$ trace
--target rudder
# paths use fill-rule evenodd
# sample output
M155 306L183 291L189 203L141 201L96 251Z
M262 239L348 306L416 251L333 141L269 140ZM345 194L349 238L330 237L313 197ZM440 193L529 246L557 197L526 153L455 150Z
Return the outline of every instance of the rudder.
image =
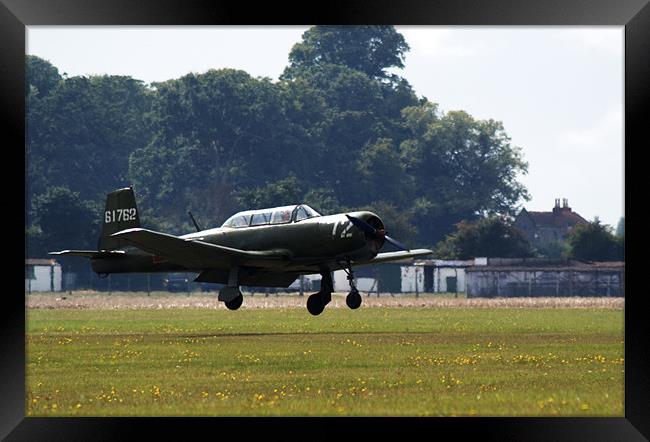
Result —
M130 245L119 238L109 236L125 229L140 227L139 213L136 204L134 192L132 187L128 187L111 192L107 195L101 234L99 239L98 246L98 250L113 250Z

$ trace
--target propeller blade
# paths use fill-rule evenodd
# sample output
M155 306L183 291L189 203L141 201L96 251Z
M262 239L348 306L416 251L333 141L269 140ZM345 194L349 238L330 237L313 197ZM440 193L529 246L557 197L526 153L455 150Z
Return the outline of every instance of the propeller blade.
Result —
M410 250L407 246L400 242L392 238L387 235L383 236L386 240L387 241L399 248L403 250L409 251Z
M364 221L360 219L346 214L346 216L351 222L351 223L365 232L372 236L384 238L384 239L400 249L408 251L410 250L407 246L400 242L392 238L385 234L383 230L379 231L369 224Z
M359 228L363 231L371 235L375 235L377 234L377 230L369 224L364 221L360 219L346 214L346 217L350 220L352 224Z

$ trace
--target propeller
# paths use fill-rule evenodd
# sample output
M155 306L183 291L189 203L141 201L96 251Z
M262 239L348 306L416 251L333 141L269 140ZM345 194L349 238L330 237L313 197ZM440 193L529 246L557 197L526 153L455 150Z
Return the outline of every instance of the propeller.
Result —
M354 217L346 214L346 217L350 220L353 225L357 227L370 236L375 238L384 239L395 246L403 250L409 251L410 250L407 246L400 242L392 238L387 235L384 229L377 229L372 226L359 218Z

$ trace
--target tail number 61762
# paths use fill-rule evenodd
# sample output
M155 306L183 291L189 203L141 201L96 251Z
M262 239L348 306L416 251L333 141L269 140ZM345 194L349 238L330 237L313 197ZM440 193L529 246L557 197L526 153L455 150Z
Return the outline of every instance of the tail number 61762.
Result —
M105 223L118 222L128 221L132 221L136 220L136 208L128 208L124 209L120 209L110 210L105 211Z

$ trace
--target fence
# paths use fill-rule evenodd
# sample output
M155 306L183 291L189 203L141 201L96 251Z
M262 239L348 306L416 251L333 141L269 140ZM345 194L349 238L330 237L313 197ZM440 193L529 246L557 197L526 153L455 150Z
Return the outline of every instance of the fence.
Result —
M624 268L608 269L497 269L477 268L467 269L467 297L510 297L527 296L531 297L540 296L612 296L619 297L625 295L624 276Z

